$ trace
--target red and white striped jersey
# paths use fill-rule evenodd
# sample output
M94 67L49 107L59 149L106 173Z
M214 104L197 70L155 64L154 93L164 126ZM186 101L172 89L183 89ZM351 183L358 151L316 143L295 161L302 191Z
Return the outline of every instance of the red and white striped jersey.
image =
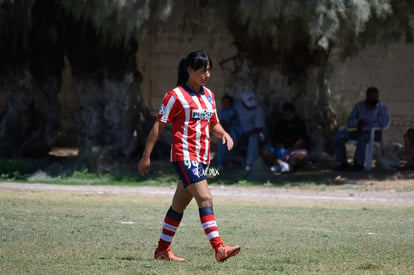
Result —
M161 122L166 123L172 123L172 131L173 137L171 151L171 161L188 161L188 160L200 162L208 165L210 156L210 124L215 125L218 121L215 101L213 92L204 86L199 94L182 86L178 86L171 90L165 95L160 108L157 119Z

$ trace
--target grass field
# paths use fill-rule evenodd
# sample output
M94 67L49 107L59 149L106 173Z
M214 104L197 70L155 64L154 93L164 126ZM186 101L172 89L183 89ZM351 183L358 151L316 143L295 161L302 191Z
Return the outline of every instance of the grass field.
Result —
M217 274L292 274L414 274L414 222L413 207L382 207L346 204L324 205L285 204L277 201L238 201L235 197L228 203L222 198L215 199L215 213L222 239L230 245L239 244L242 248L240 254L224 263L217 263L200 224L196 204L192 202L174 239L172 247L176 254L187 259L185 263L172 263L153 260L153 252L159 236L161 223L170 202L170 196L142 196L131 194L106 194L51 191L8 191L0 193L0 274Z

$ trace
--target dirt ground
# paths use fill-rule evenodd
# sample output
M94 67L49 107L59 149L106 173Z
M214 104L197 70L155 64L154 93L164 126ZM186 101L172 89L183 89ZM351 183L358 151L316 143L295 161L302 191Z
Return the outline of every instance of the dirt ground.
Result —
M379 167L369 171L338 171L329 166L318 163L308 163L306 167L292 173L284 174L274 174L264 167L260 167L248 173L236 166L230 168L219 176L209 180L213 196L216 199L267 201L276 201L298 203L332 203L371 204L391 206L414 207L414 170L403 169L395 170L386 170ZM147 187L101 186L76 185L76 186L33 183L0 182L0 192L62 192L88 194L104 194L133 195L155 197L165 196L172 197L176 186L166 187L151 187L150 180ZM151 172L148 179L159 177L161 172L171 166L168 161L153 161L151 168ZM130 160L127 166L136 171L138 159ZM255 186L243 187L242 181L252 181ZM111 170L117 165L113 165L107 169Z
M372 181L361 182L357 185L316 188L294 187L271 187L261 186L245 187L233 185L211 185L211 191L215 200L224 199L236 201L238 200L263 202L266 201L272 201L296 204L341 204L372 205L404 207L414 207L414 180L400 180L394 181L370 182ZM151 197L157 198L162 197L172 197L175 187L151 187L101 186L86 186L88 185L77 186L31 183L0 182L0 188L1 192L66 192L70 194L121 195L129 195Z

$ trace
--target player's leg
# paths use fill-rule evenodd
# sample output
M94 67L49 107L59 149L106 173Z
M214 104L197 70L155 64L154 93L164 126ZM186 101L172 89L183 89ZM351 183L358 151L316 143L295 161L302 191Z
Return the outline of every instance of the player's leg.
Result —
M161 259L180 262L185 260L182 258L178 257L171 251L170 246L174 236L178 228L183 216L184 211L193 198L192 194L186 189L186 185L189 184L185 182L186 176L182 174L182 169L176 169L178 174L180 179L179 179L175 193L172 200L172 204L168 210L165 216L159 241L156 249L154 255L155 259ZM175 163L172 165L177 168L179 164Z
M182 180L179 180L175 193L172 200L172 208L177 212L182 214L186 208L193 198L193 196L190 191L186 188L185 188L183 183Z
M160 259L172 261L181 262L186 259L178 257L171 251L170 247L172 240L178 228L183 216L183 212L192 199L192 195L189 191L185 189L181 180L179 180L173 199L172 204L168 210L164 219L162 230L158 244L158 246L154 252L154 256L156 259Z
M218 227L215 218L213 208L213 202L211 193L207 183L206 178L201 181L190 185L186 188L190 191L197 202L199 209L200 220L204 231L211 245L215 251L217 261L224 261L228 258L234 256L240 252L240 246L236 246L232 247L224 244L219 234Z

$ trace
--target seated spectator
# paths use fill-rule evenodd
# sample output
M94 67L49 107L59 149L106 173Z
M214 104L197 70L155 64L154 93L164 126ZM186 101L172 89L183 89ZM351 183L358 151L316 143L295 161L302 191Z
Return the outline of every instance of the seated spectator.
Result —
M413 164L414 156L414 130L413 128L409 128L411 129L408 129L404 136L405 150L406 150L407 158L407 162L406 167L410 169L413 169L414 167L414 162Z
M242 93L240 102L236 102L235 107L236 112L241 126L242 131L242 135L238 138L236 144L235 142L236 147L246 147L245 171L249 171L253 165L259 153L259 145L264 139L265 123L264 112L262 108L258 103L254 94L250 90Z
M378 89L374 87L371 87L366 90L366 99L359 102L354 106L347 122L347 128L337 132L334 135L335 149L335 153L338 164L338 168L341 169L348 167L345 144L349 140L357 140L356 150L354 156L354 169L358 170L362 170L364 166L365 154L365 147L370 137L371 128L383 128L387 126L390 118L386 105L383 102L379 101L379 93ZM381 141L382 137L382 131L376 131L375 136L375 141Z
M232 96L228 95L223 95L221 103L221 108L218 112L218 116L221 124L225 130L229 133L232 138L235 143L238 138L242 133L241 127L235 110L233 104L234 106L234 100ZM223 144L220 138L217 145L217 150L215 158L217 163L217 170L223 170L227 153L228 152L226 144Z
M272 172L288 172L305 164L309 153L306 147L308 138L306 123L297 115L295 106L289 102L283 106L283 118L278 122L275 130L276 136L274 137L273 144L264 146L262 150L263 158L272 164L270 168Z

